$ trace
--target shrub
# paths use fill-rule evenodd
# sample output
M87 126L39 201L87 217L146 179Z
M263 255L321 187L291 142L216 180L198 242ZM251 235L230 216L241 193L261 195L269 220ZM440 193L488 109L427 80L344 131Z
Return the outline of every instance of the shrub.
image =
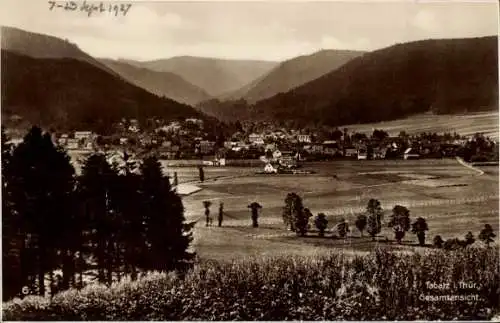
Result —
M22 300L16 299L3 304L3 319L9 320L352 320L489 320L499 311L499 291L498 248L468 248L457 252L430 250L422 254L401 254L378 249L368 255L350 257L338 254L312 257L263 258L224 263L206 261L198 265L182 279L172 274L168 275L153 273L136 281L123 282L107 288L101 285L89 286L80 291L70 290L56 295L53 299L29 296ZM443 302L427 302L422 300L423 296L440 295L445 292L426 289L426 283L430 280L435 283L451 283L445 294L464 294L458 287L458 281L479 283L474 292L479 298L471 301Z
M496 236L493 232L491 225L487 224L486 223L484 227L481 231L479 235L479 239L485 243L486 243L488 247L490 243L494 241L493 238Z
M326 215L323 213L319 213L315 219L315 225L316 227L319 231L319 235L320 237L324 237L324 233L326 229L328 224L328 220L326 219Z

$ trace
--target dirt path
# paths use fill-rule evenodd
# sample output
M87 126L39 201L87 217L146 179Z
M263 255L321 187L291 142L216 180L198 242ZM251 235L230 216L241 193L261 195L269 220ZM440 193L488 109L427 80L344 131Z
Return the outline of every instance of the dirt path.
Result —
M480 176L484 175L484 171L469 164L465 162L462 158L458 157L456 157L456 159L458 162L459 163L465 167L466 167L477 172L478 172L478 176Z

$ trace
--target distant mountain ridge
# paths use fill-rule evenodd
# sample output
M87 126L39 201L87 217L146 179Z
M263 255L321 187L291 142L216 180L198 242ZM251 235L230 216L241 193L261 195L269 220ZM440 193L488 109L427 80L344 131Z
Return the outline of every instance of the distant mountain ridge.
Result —
M188 82L181 77L171 72L158 72L146 68L138 67L128 63L123 60L118 61L109 59L100 59L98 60L131 83L143 88L154 94L170 98L178 102L187 104L194 105L200 102L212 98L204 90Z
M309 55L299 56L283 62L273 69L267 74L243 89L230 97L237 99L242 98L251 103L268 98L279 93L288 91L294 88L313 80L338 68L352 59L365 53L360 51L336 50L322 50Z
M248 108L251 120L288 120L297 124L316 124L339 125L392 120L418 113L430 111L441 114L446 113L459 113L498 109L498 38L494 36L477 38L425 40L395 45L359 56L351 60L336 70L291 90L260 101Z
M180 56L171 58L140 62L127 59L127 63L146 68L160 72L170 72L178 75L188 82L204 90L210 95L215 97L238 89L267 73L278 64L278 62L251 60L235 60L211 58L187 56Z

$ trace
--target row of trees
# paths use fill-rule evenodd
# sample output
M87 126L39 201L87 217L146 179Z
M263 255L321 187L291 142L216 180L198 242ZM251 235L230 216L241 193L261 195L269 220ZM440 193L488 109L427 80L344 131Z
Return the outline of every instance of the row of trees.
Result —
M420 246L425 246L426 233L429 229L428 225L425 219L421 217L416 218L411 224L409 208L399 205L393 207L387 226L393 229L395 239L400 245L408 231L416 235ZM287 229L295 232L300 236L305 236L308 230L309 224L309 219L313 216L309 209L304 208L301 197L295 193L289 193L285 199L285 205L283 209L283 221ZM376 236L382 229L383 212L380 201L376 199L370 199L367 205L366 212L358 215L354 223L362 237L365 230L374 241ZM434 245L439 248L444 247L447 249L452 249L456 246L465 246L471 244L475 241L473 234L470 231L466 236L464 241L456 239L452 239L445 242L440 236L436 236L433 241ZM314 219L314 223L319 232L319 237L324 237L328 224L327 216L323 213L319 213ZM488 245L492 242L495 235L491 226L487 223L477 237ZM339 237L344 238L350 230L347 221L342 217L335 226Z
M166 271L184 267L195 256L188 251L193 223L185 225L184 210L181 199L171 187L168 177L164 176L159 162L154 156L146 157L138 167L141 172L133 173L135 166L125 154L121 165L109 163L105 155L96 153L87 158L83 166L81 175L77 176L66 152L53 144L49 133L43 133L39 127L33 127L17 147L10 147L2 129L2 183L3 293L5 300L18 295L22 289L27 287L31 293L46 294L46 280L48 276L51 295L58 290L84 286L84 274L94 274L99 282L107 284L126 276L136 279L140 271L155 270ZM63 271L57 284L53 273L59 270Z
M433 245L437 248L443 248L447 250L454 250L466 247L475 243L476 239L470 230L465 236L463 240L456 238L449 239L444 241L440 235L435 236L433 240ZM495 235L492 226L489 224L485 224L483 228L479 233L477 238L488 246L490 243L494 242Z
M289 193L286 197L282 215L284 223L287 229L296 232L298 236L303 236L308 232L309 220L313 216L310 210L303 206L302 198L297 193ZM383 212L379 201L374 199L370 199L367 206L367 215L363 214L359 215L356 221L356 225L361 233L366 229L369 234L374 239L377 234L381 232ZM319 231L319 235L323 237L328 225L328 221L324 212L317 215L314 221L315 225ZM348 225L344 218L337 225L337 229L341 237L344 237L349 231Z

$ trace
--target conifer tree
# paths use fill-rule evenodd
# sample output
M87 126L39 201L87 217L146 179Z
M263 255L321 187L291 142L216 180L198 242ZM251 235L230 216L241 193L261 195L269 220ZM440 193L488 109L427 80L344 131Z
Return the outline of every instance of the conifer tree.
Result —
M41 129L35 126L28 133L21 144L14 149L9 169L10 179L9 189L12 199L12 209L18 214L24 233L31 235L33 244L36 245L38 293L45 296L45 274L50 273L58 265L54 263L56 253L64 243L64 236L66 220L70 216L71 202L71 197L74 187L74 170L66 153L54 147L49 133L43 134Z
M145 217L145 230L148 248L149 259L148 264L149 269L167 271L182 267L184 262L192 259L194 255L187 250L192 239L192 234L189 232L185 232L185 227L184 209L181 198L175 193L170 184L168 177L164 176L161 168L161 164L155 156L149 156L144 159L141 167L140 190L142 206L142 211Z
M2 127L1 132L1 150L2 186L2 268L3 266L2 288L4 300L8 299L18 294L22 287L24 282L21 269L21 254L24 240L19 229L21 224L17 220L16 214L12 211L11 198L9 190L9 166L11 158L11 145L7 143L9 140Z
M99 282L104 283L109 282L110 273L112 272L112 259L110 253L112 241L114 237L113 226L113 205L111 199L113 196L112 189L117 176L116 170L109 164L104 155L100 154L93 154L87 158L82 168L82 174L79 179L79 194L84 212L84 218L87 225L86 229L89 233L90 241L93 247L91 251L96 258L98 269L98 278Z

